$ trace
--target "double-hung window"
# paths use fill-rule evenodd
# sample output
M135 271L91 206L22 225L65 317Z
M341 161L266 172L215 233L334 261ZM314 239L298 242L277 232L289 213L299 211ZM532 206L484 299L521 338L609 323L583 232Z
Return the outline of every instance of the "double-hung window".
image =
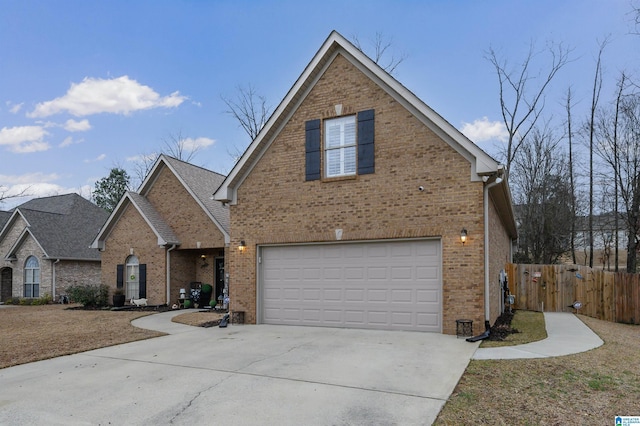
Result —
M325 138L324 150L325 156L325 176L329 177L348 176L356 174L356 152L357 148L356 133L356 115L325 120L325 130L324 134Z
M355 115L346 116L322 120L318 119L310 120L305 122L305 181L319 180L323 178L336 178L370 174L375 173L375 113L372 109L359 112Z

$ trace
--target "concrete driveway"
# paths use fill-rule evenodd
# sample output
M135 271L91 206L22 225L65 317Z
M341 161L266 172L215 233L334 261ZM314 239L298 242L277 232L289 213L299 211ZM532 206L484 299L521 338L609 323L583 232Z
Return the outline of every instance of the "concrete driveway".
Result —
M231 325L226 328L196 328L170 323L170 313L147 316L147 328L154 328L154 322L173 334L149 340L130 343L0 370L0 425L45 424L91 424L180 425L211 424L242 425L404 425L431 424L453 390L478 345L440 334L261 325Z

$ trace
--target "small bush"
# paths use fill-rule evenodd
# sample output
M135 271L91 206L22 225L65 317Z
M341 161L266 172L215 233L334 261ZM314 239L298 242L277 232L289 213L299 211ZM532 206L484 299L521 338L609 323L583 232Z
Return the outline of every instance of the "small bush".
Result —
M94 285L83 284L79 285L72 285L67 288L67 294L72 301L79 303L86 307L101 307L108 306L109 287L105 285Z
M46 305L52 302L52 296L47 293L37 299L33 299L31 304L34 305Z
M19 305L27 306L32 305L32 303L33 299L27 298L21 298L19 301Z

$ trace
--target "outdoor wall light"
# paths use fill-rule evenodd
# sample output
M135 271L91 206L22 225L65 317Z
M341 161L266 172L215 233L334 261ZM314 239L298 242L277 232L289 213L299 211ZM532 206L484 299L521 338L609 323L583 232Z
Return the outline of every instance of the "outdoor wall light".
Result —
M467 230L464 228L463 228L460 233L460 239L463 245L466 243L467 239Z
M240 252L244 252L246 248L246 244L244 240L241 240L238 248Z

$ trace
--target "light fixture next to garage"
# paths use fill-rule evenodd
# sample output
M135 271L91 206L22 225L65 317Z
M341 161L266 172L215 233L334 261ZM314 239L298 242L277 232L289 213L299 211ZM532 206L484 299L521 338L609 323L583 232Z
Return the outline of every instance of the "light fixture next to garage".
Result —
M466 243L467 239L467 230L464 228L463 228L460 233L460 239L463 245Z
M246 248L246 244L244 240L241 240L238 248L240 252L244 252Z

